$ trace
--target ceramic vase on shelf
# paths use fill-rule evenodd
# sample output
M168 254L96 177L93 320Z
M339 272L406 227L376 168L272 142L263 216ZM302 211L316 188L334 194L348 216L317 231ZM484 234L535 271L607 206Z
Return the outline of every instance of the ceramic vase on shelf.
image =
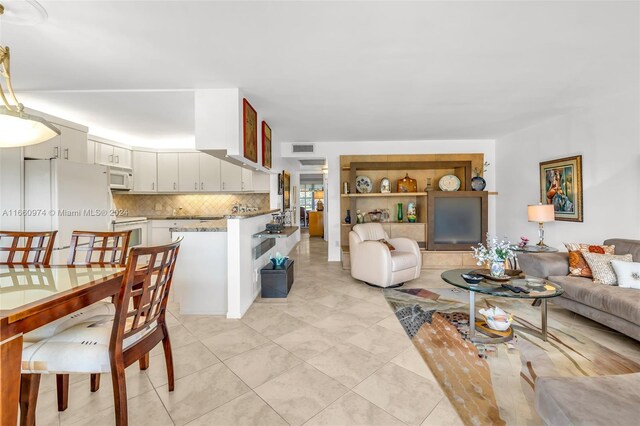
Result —
M484 190L486 186L486 182L483 177L479 176L476 176L471 179L471 186L474 191L482 191Z
M410 223L415 223L417 218L417 216L416 207L414 202L409 202L407 208L407 218Z
M351 217L350 210L347 210L346 216L344 220L346 224L350 224L351 222Z
M496 261L492 261L490 265L490 272L491 276L496 277L501 277L505 275L505 262L502 260L498 260Z
M398 203L397 206L397 221L399 222L403 222L403 203Z

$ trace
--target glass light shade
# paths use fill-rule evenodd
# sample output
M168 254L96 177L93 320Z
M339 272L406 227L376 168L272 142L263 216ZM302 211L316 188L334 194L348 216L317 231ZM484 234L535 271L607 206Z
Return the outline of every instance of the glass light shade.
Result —
M0 105L0 148L27 146L43 142L60 134L60 130L44 119L40 117L22 112L18 112L12 111Z
M528 205L528 221L531 222L539 222L537 223L551 222L555 220L554 206L550 204L546 205L538 204L540 205Z
M320 200L324 199L324 192L322 191L315 191L313 197L316 200Z

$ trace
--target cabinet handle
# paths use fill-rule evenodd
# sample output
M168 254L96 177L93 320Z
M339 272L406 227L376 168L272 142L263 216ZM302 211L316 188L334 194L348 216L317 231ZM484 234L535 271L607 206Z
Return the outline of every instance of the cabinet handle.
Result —
M177 185L175 181L173 184L173 189L176 190L177 189Z
M108 161L111 163L115 162L114 161L114 157L113 155L109 155L108 157Z
M194 189L197 190L198 189L198 185L196 181L194 184Z
M68 160L69 158L69 150L70 149L66 148L64 150L64 158Z
M222 188L224 191L225 187L225 182L222 182Z
M155 190L155 183L152 183L152 190Z
M115 162L119 164L119 155L116 155L115 158L116 161Z
M56 145L56 147L54 147L54 158L58 158L59 156L59 149Z
M204 186L202 182L201 181L200 188L202 190L204 190Z

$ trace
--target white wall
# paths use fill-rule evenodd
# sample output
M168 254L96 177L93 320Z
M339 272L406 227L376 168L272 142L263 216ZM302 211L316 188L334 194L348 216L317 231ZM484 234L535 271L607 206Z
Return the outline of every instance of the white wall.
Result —
M23 165L21 148L0 148L0 230L9 231L18 231L22 230L22 217L16 214L12 210L19 210L23 208L23 193L22 170Z
M513 241L525 235L535 242L537 238L537 224L527 222L526 213L527 205L539 202L539 162L580 154L583 156L583 182L584 222L553 222L545 225L545 240L548 245L561 248L563 242L585 242L600 243L607 238L618 237L640 239L640 102L637 92L608 99L600 104L578 110L519 131L499 139L496 143L498 192L497 229L500 235L506 235Z
M342 182L340 180L340 155L426 154L465 153L482 153L491 164L484 176L487 182L487 191L495 191L495 141L491 140L425 140L423 141L379 141L357 142L331 142L315 143L315 151L313 155L304 154L297 157L308 158L314 157L326 158L328 166L327 185L325 195L327 202L325 206L328 226L325 227L325 237L328 233L329 248L328 261L340 261L340 225L342 218L340 218L340 194ZM495 196L490 196L489 201L489 233L495 233ZM281 143L280 151L284 157L296 157L291 151L291 143Z

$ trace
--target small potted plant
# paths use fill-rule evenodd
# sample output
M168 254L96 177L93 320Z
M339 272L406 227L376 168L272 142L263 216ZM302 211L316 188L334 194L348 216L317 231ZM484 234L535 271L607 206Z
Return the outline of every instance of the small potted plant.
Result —
M505 273L505 260L516 257L513 250L515 247L509 241L503 240L499 241L497 237L491 238L487 234L487 240L488 242L486 247L481 243L476 247L472 247L473 252L473 256L477 261L478 266L489 265L490 274L494 277L504 277Z
M483 179L483 175L487 170L490 163L486 161L482 164L482 168L473 168L473 172L475 176L471 180L471 186L474 191L480 191L484 190L486 186L486 182L484 178Z

